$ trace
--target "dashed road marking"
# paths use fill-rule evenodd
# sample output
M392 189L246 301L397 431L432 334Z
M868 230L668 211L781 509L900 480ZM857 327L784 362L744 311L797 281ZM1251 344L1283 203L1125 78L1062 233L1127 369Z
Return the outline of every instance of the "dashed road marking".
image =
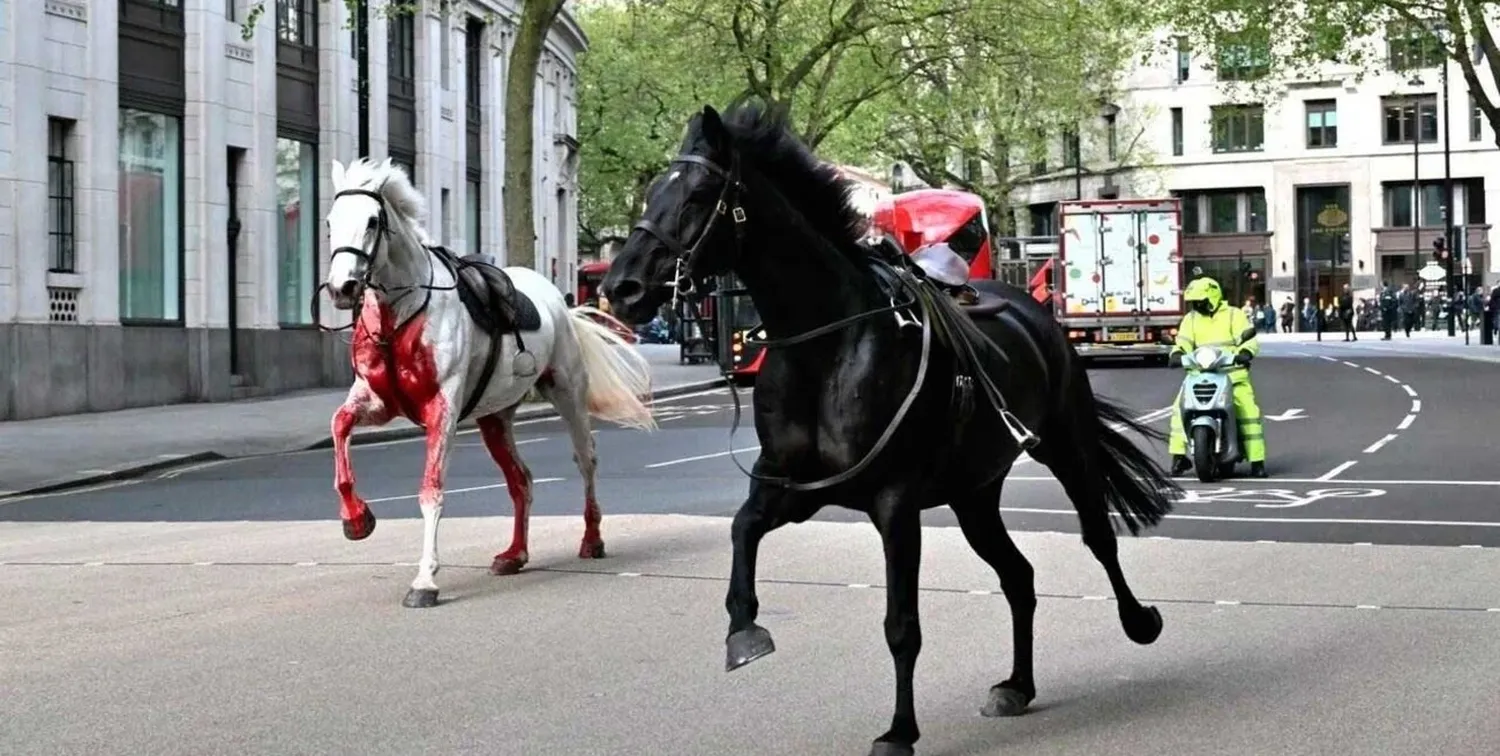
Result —
M1358 368L1361 366L1357 364L1346 360L1341 362L1345 365L1354 368Z
M1408 429L1416 419L1416 415L1412 414L1408 414L1403 419L1399 425L1398 423L1397 430L1399 431Z
M1410 412L1414 414L1420 412L1422 408L1422 403L1420 399L1412 399L1411 405Z
M1411 397L1417 397L1418 395L1416 391L1408 384L1402 384L1401 388Z
M1369 454L1375 453L1391 441L1397 439L1397 434L1391 432L1380 439L1363 450L1364 453Z
M1315 479L1320 482L1332 481L1338 476L1357 464L1357 460L1350 460L1342 463L1323 475Z
M1388 374L1384 375L1385 379L1390 382L1396 384L1400 385L1400 380Z
M1384 374L1382 372L1376 369L1366 366L1362 368L1370 374L1378 376L1382 376Z

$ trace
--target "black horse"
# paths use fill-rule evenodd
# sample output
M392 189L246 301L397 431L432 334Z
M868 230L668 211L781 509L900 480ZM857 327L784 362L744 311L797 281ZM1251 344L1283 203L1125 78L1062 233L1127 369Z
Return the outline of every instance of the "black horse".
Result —
M802 145L773 110L741 102L721 115L710 106L691 118L679 156L650 188L644 213L601 284L617 314L633 320L650 318L682 274L694 279L734 271L744 283L771 338L752 399L760 445L748 496L732 523L733 562L727 596L727 668L731 671L775 650L769 634L756 621L755 567L759 543L771 529L807 520L829 503L868 513L883 540L887 575L886 638L895 662L896 706L890 729L875 740L871 754L911 754L919 735L913 704L913 674L922 639L917 613L922 510L948 503L970 545L997 573L1013 614L1014 658L1011 676L990 689L985 715L1020 715L1035 697L1032 644L1035 595L1033 568L1008 535L998 510L1003 480L1023 448L1055 474L1079 513L1083 540L1109 574L1126 636L1140 644L1152 643L1163 629L1160 613L1136 600L1121 570L1109 505L1133 535L1168 514L1177 486L1123 434L1128 430L1159 439L1161 435L1130 419L1122 408L1095 397L1084 369L1053 318L1023 291L997 282L973 282L981 301L967 313L899 252L860 242L865 220L845 202L850 185Z

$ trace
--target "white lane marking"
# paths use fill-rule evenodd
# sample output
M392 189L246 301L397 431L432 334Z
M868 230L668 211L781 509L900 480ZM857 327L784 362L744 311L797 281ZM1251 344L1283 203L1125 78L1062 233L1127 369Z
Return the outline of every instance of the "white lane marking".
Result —
M757 445L733 450L694 456L670 460L646 465L646 469L654 469L691 462L728 456L732 453L743 453L760 450L760 446Z
M1411 407L1410 412L1414 414L1419 413L1422 409L1422 403L1420 399L1413 399L1411 403Z
M215 467L226 464L236 460L232 459L224 459L220 460L213 460L186 466L167 471L157 476L158 480L166 480L175 479L185 474L199 471Z
M113 474L114 470L93 468L91 469L77 470L75 474L86 475L104 475Z
M1390 433L1363 450L1363 453L1370 454L1377 452L1385 445L1398 437L1396 433Z
M1337 518L1306 518L1211 515L1194 515L1170 513L1164 519L1215 522L1334 525L1373 525L1478 528L1500 528L1500 522L1427 520ZM1027 507L1001 507L1001 511L1025 514L1043 514L1077 516L1074 509L1031 508Z
M1355 363L1348 361L1340 361L1345 365L1350 367L1357 368L1362 367Z
M1377 610L1382 608L1376 605L1356 605L1355 609L1372 610Z
M1373 368L1367 367L1362 368L1367 372L1377 376L1382 376L1383 374L1382 372Z
M113 481L91 486L67 490L21 496L0 500L0 506L39 499L73 496L86 493L91 493L129 486L137 484L148 478L136 478L127 480Z
M1384 376L1386 380L1392 383L1396 384L1400 384L1400 380L1391 375L1387 374Z
M1235 606L1240 605L1240 601L1228 600L1215 600L1215 605L1224 606Z
M449 489L444 490L444 496L474 492L502 489L507 488L506 483L470 487ZM404 495L367 499L365 503L378 503L417 499L419 494ZM546 478L537 478L532 481L533 486L541 483L558 482L565 478L553 477Z
M1414 397L1418 396L1417 392L1408 384L1402 384L1402 388L1409 396Z
M1412 414L1407 414L1397 428L1398 431L1405 430L1409 428L1415 420L1416 416Z
M1482 549L1483 547L1482 545L1472 544L1463 544L1458 548L1473 549Z
M1332 481L1339 475L1346 471L1350 468L1357 464L1357 460L1350 460L1342 463L1323 475L1315 479L1320 482Z
M1319 355L1319 358L1327 361L1336 363L1340 361L1336 358L1324 355Z
M1338 483L1348 486L1444 486L1467 487L1500 487L1500 480L1438 480L1342 479ZM1327 482L1314 478L1271 477L1266 479L1242 478L1235 478L1236 484L1262 485L1297 484L1307 484ZM1007 476L1005 482L1039 482L1056 483L1056 478L1051 476L1026 476Z

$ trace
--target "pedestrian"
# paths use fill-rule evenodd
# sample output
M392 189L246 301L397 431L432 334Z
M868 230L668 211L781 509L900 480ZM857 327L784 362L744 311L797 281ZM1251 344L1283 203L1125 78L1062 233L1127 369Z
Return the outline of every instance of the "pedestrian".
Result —
M1343 322L1344 342L1357 341L1357 335L1355 331L1355 319L1354 298L1349 284L1345 283L1342 288L1342 292L1338 298L1338 315Z
M1500 332L1500 283L1496 283L1489 293L1486 308L1486 316L1485 323L1487 327L1487 332L1481 331L1481 344L1490 345L1494 344L1496 332Z
M1293 321L1295 317L1296 306L1293 298L1288 296L1282 306L1280 318L1282 333L1291 333L1293 330Z
M1391 340L1394 323L1398 315L1398 292L1390 282L1386 281L1382 285L1379 297L1379 307L1382 327L1384 334L1381 340Z
M1318 306L1314 313L1313 323L1316 333L1317 341L1321 342L1323 333L1326 327L1327 317L1327 310L1324 300L1320 297L1318 301Z
M1400 320L1405 335L1409 340L1414 323L1420 328L1420 324L1416 323L1419 317L1420 294L1409 284L1403 284L1398 297L1398 304Z

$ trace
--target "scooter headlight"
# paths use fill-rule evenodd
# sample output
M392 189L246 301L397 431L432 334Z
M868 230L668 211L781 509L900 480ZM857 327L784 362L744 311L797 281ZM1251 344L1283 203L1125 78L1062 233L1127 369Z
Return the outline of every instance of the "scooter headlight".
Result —
M1207 370L1213 367L1218 358L1218 354L1216 350L1208 347L1200 347L1193 352L1193 359L1197 366L1202 370Z

